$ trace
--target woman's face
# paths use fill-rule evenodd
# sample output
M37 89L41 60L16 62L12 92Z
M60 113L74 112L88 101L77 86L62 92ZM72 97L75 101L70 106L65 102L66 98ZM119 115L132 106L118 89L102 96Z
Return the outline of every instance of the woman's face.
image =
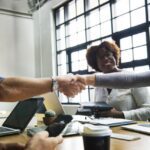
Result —
M105 49L101 49L98 53L97 58L97 63L99 70L100 70L105 73L115 72L113 71L115 71L117 67L116 60L112 52Z

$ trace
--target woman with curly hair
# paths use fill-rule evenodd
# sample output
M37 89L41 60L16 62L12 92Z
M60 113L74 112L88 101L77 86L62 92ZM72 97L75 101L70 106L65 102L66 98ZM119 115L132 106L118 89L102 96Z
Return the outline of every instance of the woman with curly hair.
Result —
M149 97L150 97L149 89L147 87L141 88L120 89L111 89L100 87L96 87L95 92L95 100L93 100L97 102L100 101L104 101L114 107L109 111L100 112L99 116L104 117L108 117L123 118L135 120L148 120L148 118L150 114L150 108L142 108L143 103L150 103ZM101 74L106 75L109 73L122 72L126 72L126 71L119 68L118 68L120 56L120 48L113 42L104 41L99 45L90 47L87 51L86 57L89 65L98 72L96 76L100 76Z

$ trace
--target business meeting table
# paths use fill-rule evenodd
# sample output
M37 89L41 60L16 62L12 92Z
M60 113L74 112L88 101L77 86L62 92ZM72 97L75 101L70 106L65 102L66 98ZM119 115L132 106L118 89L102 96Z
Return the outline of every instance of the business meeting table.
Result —
M149 150L150 148L150 135L148 135L131 131L125 130L120 127L115 127L111 128L114 133L121 133L131 135L139 136L140 138L140 139L132 141L128 141L116 139L111 138L110 150ZM82 136L76 136L72 137L65 137L63 143L58 146L57 150L84 150L82 138ZM0 137L0 142L5 142L3 143L12 142L10 143L17 142L26 143L29 139L29 137L25 134L27 133L21 133L23 134L7 136L3 137Z

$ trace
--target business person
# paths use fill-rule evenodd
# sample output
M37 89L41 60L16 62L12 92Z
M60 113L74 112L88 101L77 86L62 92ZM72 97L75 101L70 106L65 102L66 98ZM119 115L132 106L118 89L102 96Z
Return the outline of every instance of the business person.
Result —
M149 96L150 98L150 93L148 88L146 87L139 88L119 89L113 89L101 87L96 87L95 92L95 97L94 101L98 102L100 101L104 101L114 107L110 111L106 111L100 112L100 116L103 117L107 117L124 118L132 120L144 120L144 121L148 120L148 116L150 115L150 108L146 107L144 108L142 107L144 103L150 103ZM106 75L106 74L114 72L126 72L125 70L121 69L118 67L120 55L120 49L113 40L112 42L105 41L100 44L101 45L92 46L88 48L86 56L88 64L94 69L101 75L102 74Z
M78 82L77 79L79 79L75 76L70 76L66 75L68 76L61 76L54 78L56 79L48 78L42 78L44 79L38 78L34 78L16 77L12 77L4 78L0 77L0 101L3 102L11 102L20 101L28 98L34 96L42 94L51 91L51 92L57 88L59 90L68 96L73 96L77 94L83 89L84 89L84 85L82 82ZM50 138L48 137L48 133L45 131L42 132L37 134L25 145L17 143L12 143L4 144L0 143L0 150L42 150L40 149L49 150L55 150L55 149L59 143L60 144L63 140L61 136Z

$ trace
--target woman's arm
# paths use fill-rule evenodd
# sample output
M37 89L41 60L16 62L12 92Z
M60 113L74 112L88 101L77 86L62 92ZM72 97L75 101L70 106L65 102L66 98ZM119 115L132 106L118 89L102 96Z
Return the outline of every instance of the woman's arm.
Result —
M150 117L150 108L148 107L143 107L143 104L150 104L150 92L148 87L145 87L141 88L137 88L131 89L132 94L135 104L136 102L137 109L130 110L128 111L124 111L125 118L127 119L138 120L147 121Z
M146 71L146 72L139 73L133 72L120 72L114 73L100 74L96 74L79 76L79 80L83 81L81 82L83 82L84 80L87 85L99 86L101 87L123 89L132 88L141 87L150 86L150 71Z

